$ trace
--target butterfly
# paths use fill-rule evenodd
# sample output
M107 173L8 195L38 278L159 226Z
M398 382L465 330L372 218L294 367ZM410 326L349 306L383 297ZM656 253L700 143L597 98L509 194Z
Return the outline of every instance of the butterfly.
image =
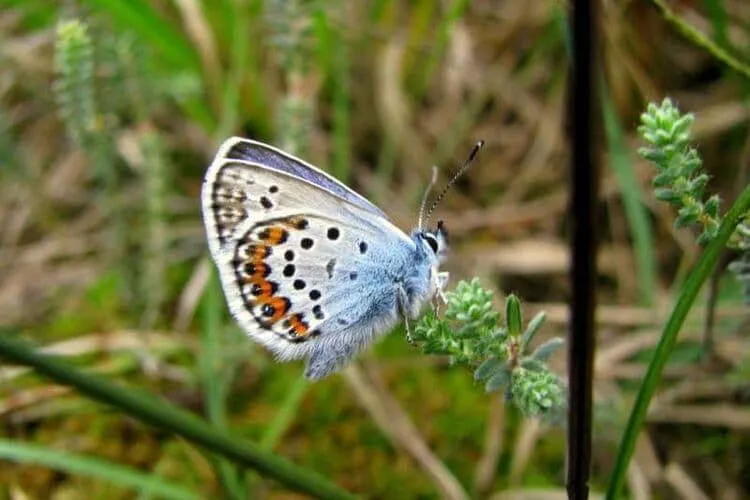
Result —
M222 144L206 173L201 192L203 217L210 252L217 268L230 311L239 325L253 340L269 349L281 361L306 358L305 377L318 380L342 368L360 351L402 321L416 320L429 301L442 296L449 275L438 268L446 258L448 241L444 223L438 222L434 230L425 229L425 222L450 185L469 164L483 143L478 143L466 163L435 201L425 220L424 210L429 190L425 193L417 227L408 235L393 225L383 211L330 175L302 160L264 143L234 136Z

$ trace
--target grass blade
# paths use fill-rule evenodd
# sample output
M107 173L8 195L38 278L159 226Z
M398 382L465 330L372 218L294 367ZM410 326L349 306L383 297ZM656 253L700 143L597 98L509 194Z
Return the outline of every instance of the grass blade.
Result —
M332 94L333 148L332 159L330 165L331 173L340 180L346 183L350 180L352 167L351 139L350 128L351 88L352 84L350 76L350 42L344 32L333 24L329 11L320 8L315 14L315 27L319 48L318 58L322 67L326 68Z
M284 434L292 424L302 402L311 385L305 377L300 376L292 383L288 389L288 393L274 417L266 427L260 440L260 446L265 450L271 451L277 446ZM252 475L247 482L247 490L250 491L257 487L258 479L258 475Z
M713 35L718 46L725 50L730 51L732 50L731 44L728 35L728 16L722 0L702 0L704 5L713 29Z
M202 351L199 361L199 367L204 395L204 402L206 415L209 421L218 429L225 430L227 426L225 407L228 380L226 371L222 369L224 365L221 358L222 346L220 335L222 323L222 294L213 265L212 271L204 293L203 304L204 309L202 335L201 334ZM243 490L237 471L230 462L220 458L214 462L217 473L226 492L234 499L240 499L244 497Z
M618 498L626 476L628 465L633 453L639 433L644 423L649 404L655 392L665 366L677 340L677 336L703 284L719 261L729 239L737 225L750 209L750 186L746 186L723 220L717 236L706 248L688 277L676 304L665 326L640 388L616 457L613 473L609 482L606 498L611 500Z
M435 75L444 56L447 45L454 30L454 26L461 19L469 5L468 0L453 0L447 7L445 15L441 16L434 32L438 34L435 40L431 45L430 51L423 69L420 82L416 90L416 96L420 97L424 96Z
M664 20L673 25L678 32L693 43L693 44L706 50L716 59L741 75L746 79L750 79L750 66L741 61L725 50L718 44L714 42L694 26L686 22L670 8L669 4L664 0L650 0L659 10Z
M240 121L240 115L242 110L241 95L243 79L246 75L248 59L256 60L248 55L254 49L251 44L247 43L245 29L252 24L247 14L247 9L241 7L238 2L230 1L225 1L223 7L227 15L224 21L228 24L222 28L230 31L229 58L230 64L228 70L223 74L222 91L221 117L214 135L219 143L236 132Z
M288 394L280 408L276 413L274 418L264 431L260 444L263 449L270 450L274 449L287 429L289 428L310 385L307 379L303 377L299 377L291 386Z
M638 294L643 305L652 305L656 279L656 269L655 244L648 211L642 202L643 194L636 178L634 165L631 161L629 155L629 148L625 140L624 135L606 86L602 81L601 89L603 117L610 160L610 166L619 184L622 201L629 228L632 236L636 261Z
M152 7L150 3L144 0L86 0L86 2L101 11L107 13L119 26L126 26L143 37L149 43L163 56L169 65L183 69L189 69L197 73L201 72L201 66L197 55L192 46L182 34L169 22L158 15Z
M125 488L135 490L142 494L152 494L164 499L186 500L199 499L198 495L182 487L168 482L150 473L146 473L101 459L82 455L59 451L47 447L28 444L10 440L0 439L0 459L21 463L39 465L76 475L100 479Z
M0 331L0 357L14 363L34 368L36 372L53 380L59 384L72 387L92 399L115 407L144 423L180 436L210 452L226 457L240 465L254 469L292 489L320 498L333 499L351 499L355 497L335 484L311 470L299 466L282 457L266 451L255 445L230 434L216 429L201 419L148 393L134 389L120 387L92 373L80 371L53 356L42 355L17 340L11 339L11 333Z

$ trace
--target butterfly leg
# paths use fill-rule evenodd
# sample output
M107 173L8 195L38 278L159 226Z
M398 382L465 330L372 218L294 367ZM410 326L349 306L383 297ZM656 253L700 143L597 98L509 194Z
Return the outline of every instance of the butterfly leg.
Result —
M437 285L436 292L433 298L433 306L436 312L439 312L441 300L443 304L447 304L447 298L445 294L445 288L447 285L449 278L449 272L441 272L437 274Z
M410 345L415 346L416 344L411 335L411 331L409 319L408 308L408 296L404 287L403 284L399 283L397 291L397 300L399 311L403 318L405 326L406 332L406 340Z

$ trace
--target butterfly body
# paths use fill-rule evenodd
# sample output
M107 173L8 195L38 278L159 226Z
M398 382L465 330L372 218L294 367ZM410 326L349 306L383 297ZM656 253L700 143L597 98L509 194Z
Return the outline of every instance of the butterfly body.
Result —
M437 272L447 244L445 232L440 223L436 232L417 228L408 236L392 224L380 209L330 176L303 161L265 144L241 138L231 138L222 145L205 177L202 193L202 206L210 250L217 267L230 310L238 323L252 339L268 348L281 360L307 358L306 377L319 379L341 368L357 353L402 320L416 319L426 304L442 290L448 275Z

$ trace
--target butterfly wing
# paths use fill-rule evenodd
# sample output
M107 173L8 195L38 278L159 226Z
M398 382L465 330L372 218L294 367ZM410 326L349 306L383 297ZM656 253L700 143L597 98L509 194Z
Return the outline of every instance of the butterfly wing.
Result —
M307 181L367 211L384 218L388 218L379 208L338 180L312 165L296 157L264 143L238 137L234 137L227 140L221 147L217 156L227 159L233 159L264 166Z
M412 240L382 216L382 212L366 200L322 172L269 146L235 138L225 143L206 174L202 196L204 217L211 253L217 265L231 312L242 327L253 339L266 346L282 359L311 358L307 375L317 379L330 372L398 320L394 284L399 270L404 268L414 247Z

